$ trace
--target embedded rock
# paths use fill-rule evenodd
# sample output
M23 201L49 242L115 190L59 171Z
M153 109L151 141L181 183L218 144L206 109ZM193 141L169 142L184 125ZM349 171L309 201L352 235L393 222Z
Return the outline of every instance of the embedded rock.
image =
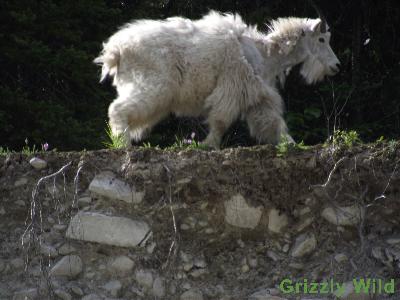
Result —
M361 218L362 212L361 208L357 205L342 207L328 207L323 210L321 214L326 220L332 224L339 226L353 226L359 224Z
M316 247L317 242L314 234L312 233L310 234L306 233L301 235L296 238L295 244L292 249L291 256L294 257L301 257L306 255L312 252Z
M129 203L140 203L144 196L144 192L137 192L129 185L125 182L117 178L112 172L108 171L104 171L94 177L89 186L89 190L93 193L112 199L120 200Z
M255 207L248 205L245 199L241 194L237 194L229 200L224 203L225 207L225 221L229 224L236 227L254 229L258 224L260 220L263 210L261 206Z
M118 256L111 261L109 265L109 271L117 275L123 275L128 273L131 272L134 266L134 261L129 258L130 257L124 256Z
M287 226L288 224L288 218L286 214L282 213L281 213L276 209L272 209L269 211L268 218L269 216L268 223L268 230L274 233L281 233L283 228Z
M81 259L79 256L75 255L67 255L69 256L64 256L61 260L57 262L55 266L50 270L50 274L56 276L65 276L71 278L75 277L81 273L83 268L83 264Z
M36 170L41 170L47 167L47 162L39 158L35 157L33 158L29 161L29 162L33 168L38 169Z
M123 247L135 247L140 243L149 231L150 229L147 223L122 217L107 216L102 214L90 212L80 212L72 218L66 233L66 237L68 238L92 242Z

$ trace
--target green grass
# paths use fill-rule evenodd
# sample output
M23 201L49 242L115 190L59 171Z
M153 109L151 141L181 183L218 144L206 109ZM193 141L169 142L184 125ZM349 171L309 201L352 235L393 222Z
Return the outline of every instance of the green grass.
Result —
M38 153L39 152L44 151L46 150L41 150L34 145L31 148L28 144L28 140L26 137L25 141L25 145L22 148L20 152L25 155L29 156L30 155L34 155ZM4 156L8 155L12 153L16 153L16 151L12 150L11 151L8 147L4 147L0 146L0 156Z
M286 156L289 153L295 151L301 151L306 150L310 148L310 146L305 145L303 141L302 141L299 143L293 143L289 142L286 136L282 136L281 138L281 142L277 145L275 147L277 151L277 156L280 157Z
M6 156L11 153L13 152L7 148L5 148L1 146L0 147L0 156Z
M126 146L126 142L123 134L119 134L117 135L113 133L111 128L108 122L106 122L106 129L105 129L108 140L103 142L103 145L107 147L109 149L120 149L125 147Z
M32 148L27 145L27 143L24 147L23 145L22 151L21 149L22 154L29 155L27 156L32 155L33 155L39 152L39 151L36 147L36 145L33 145Z
M195 139L190 139L178 138L176 135L174 144L164 149L169 150L189 149L207 150L211 149L206 145L194 140Z

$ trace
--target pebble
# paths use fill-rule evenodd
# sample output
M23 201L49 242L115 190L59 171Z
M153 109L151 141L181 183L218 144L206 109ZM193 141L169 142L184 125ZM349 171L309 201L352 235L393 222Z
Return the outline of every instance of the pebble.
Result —
M15 201L15 203L17 206L24 207L26 205L25 201L24 201L20 199L20 200Z
M268 218L268 228L270 232L275 233L281 233L284 228L288 225L288 218L286 214L278 212L280 211L276 209L272 209L269 211Z
M118 280L114 280L110 281L103 286L103 288L109 292L113 297L118 297L119 293L121 292L122 286L121 282Z
M16 181L15 180L14 186L17 187L24 186L28 183L28 179L24 177L21 178Z
M132 271L132 270L134 266L134 261L128 257L126 256L119 256L112 259L109 264L109 271L117 275L121 274L122 275L126 274Z
M49 257L54 258L58 256L58 252L57 249L52 246L48 245L42 244L40 246L40 253L44 255Z
M72 285L71 290L74 294L79 296L83 296L84 294L83 290L79 287L77 286L73 286Z
M198 291L193 290L189 290L180 295L180 300L202 300L204 299L202 293Z
M59 289L58 289L54 291L55 295L59 298L63 300L72 300L72 296L68 293L63 290Z
M137 270L135 273L135 278L138 283L138 284L147 289L151 289L153 285L153 273L148 270Z
M207 264L204 258L196 257L198 258L195 258L193 263L194 265L195 266L199 268L206 268Z
M247 273L250 269L250 267L246 264L244 265L242 265L241 270L242 273Z
M133 188L125 182L117 178L112 172L108 171L104 171L96 175L89 185L89 191L96 194L112 199L120 200L129 203L140 203L144 196L144 192L135 192L134 188Z
M306 255L312 252L316 248L317 242L314 234L312 233L306 233L297 237L294 245L291 252L291 256L294 257L301 257Z
M67 225L63 224L55 224L54 226L53 224L53 229L57 231L64 231L67 227Z
M6 266L5 262L3 261L5 260L0 259L0 272L1 274L4 270Z
M47 167L47 162L42 159L35 157L29 161L29 162L31 166L37 170L41 170Z
M98 295L94 294L90 294L85 296L80 300L102 300Z
M157 297L162 298L164 297L166 293L165 288L165 284L163 279L159 277L158 277L154 280L152 290L152 294Z
M397 244L399 244L400 242L400 237L393 237L386 239L386 241L387 243L392 245Z
M14 292L13 300L31 300L36 299L38 295L38 291L37 288L29 288L31 289L22 290L15 293Z
M50 274L54 276L65 276L71 278L75 277L81 273L83 268L83 264L81 259L79 256L75 255L67 255L69 256L65 256L55 264L55 266L50 270Z
M91 212L80 212L74 216L69 225L66 235L67 238L100 243L101 244L124 247L134 247L138 245L149 232L150 228L148 224L142 221L136 221L129 218L110 216L103 214Z
M73 246L68 243L63 244L61 247L60 247L58 251L60 255L68 255L74 253L78 252L77 251Z
M156 243L154 242L152 242L146 246L146 250L148 254L152 254L153 253L156 246Z
M25 263L23 259L21 258L15 258L10 261L10 264L13 270L22 270L24 267Z
M77 200L78 206L79 208L83 208L82 207L90 205L90 204L92 200L92 198L90 197L82 197Z
M348 260L348 258L345 254L341 253L337 254L334 257L335 261L339 263L340 263L344 262Z
M327 207L321 212L322 217L332 224L340 226L353 226L359 224L361 218L362 212L361 208L357 205L342 207Z
M199 277L207 273L207 270L205 269L194 269L194 270L190 272L190 277L191 275L194 279L195 278Z
M241 194L237 194L229 200L224 202L225 210L225 222L235 227L253 229L258 225L262 215L263 210L262 206L253 207L249 205L245 199Z

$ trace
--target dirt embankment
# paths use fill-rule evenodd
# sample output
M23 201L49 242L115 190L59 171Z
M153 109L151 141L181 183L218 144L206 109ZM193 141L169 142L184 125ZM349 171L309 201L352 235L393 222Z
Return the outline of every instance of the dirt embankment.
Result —
M400 292L398 282L400 266L400 148L398 143L381 144L356 147L349 150L318 147L305 151L292 151L280 156L272 146L205 151L198 150L170 151L143 149L128 151L102 151L71 153L42 153L35 155L37 161L20 154L12 154L0 160L0 299L274 299L334 299L332 291L316 294L304 289L304 280L319 283L332 280L344 284L343 294L349 299L376 299L395 298ZM360 277L387 283L387 291L375 291L373 297L360 298L350 283ZM394 295L390 289L391 279L395 279ZM303 283L296 291L295 282Z

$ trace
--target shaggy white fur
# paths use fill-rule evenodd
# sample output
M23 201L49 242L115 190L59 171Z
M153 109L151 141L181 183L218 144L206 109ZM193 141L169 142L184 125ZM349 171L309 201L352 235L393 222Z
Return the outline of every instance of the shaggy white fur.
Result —
M329 45L330 32L320 33L321 19L284 18L271 22L269 34L260 33L256 27L246 25L239 15L225 14L211 12L200 20L194 21L178 17L170 18L163 21L143 20L128 24L113 35L105 44L102 53L94 62L102 65L101 81L108 75L113 76L118 95L109 108L110 126L115 134L125 133L127 139L141 140L160 120L173 113L179 116L205 116L210 129L208 136L204 142L213 148L219 148L222 136L228 127L239 117L244 118L249 126L250 134L260 142L278 143L283 135L293 142L287 131L287 127L283 119L283 102L276 88L277 80L283 85L286 76L293 66L302 63L301 73L307 83L313 83L338 72L339 62Z

